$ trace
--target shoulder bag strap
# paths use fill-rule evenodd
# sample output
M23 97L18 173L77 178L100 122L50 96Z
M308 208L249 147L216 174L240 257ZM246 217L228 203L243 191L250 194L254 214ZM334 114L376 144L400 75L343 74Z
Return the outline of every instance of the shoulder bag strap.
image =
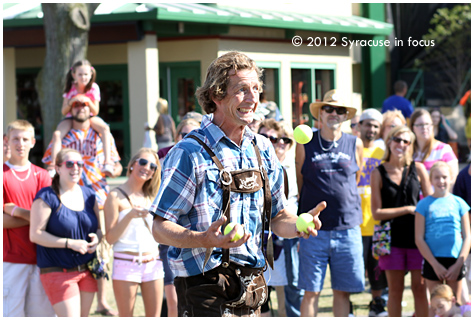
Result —
M132 203L129 197L125 191L119 187L116 187L116 189L120 191L127 199L131 206L133 207ZM152 235L153 235L151 228L148 223L145 219L146 218L142 217L143 220L145 225Z

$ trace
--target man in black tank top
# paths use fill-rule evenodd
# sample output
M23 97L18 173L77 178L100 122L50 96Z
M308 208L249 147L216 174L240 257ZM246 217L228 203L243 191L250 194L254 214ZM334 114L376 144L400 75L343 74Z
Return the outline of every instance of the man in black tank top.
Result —
M363 144L359 138L342 132L342 123L355 115L356 108L343 105L340 91L332 90L326 93L322 102L315 102L310 105L310 110L313 116L320 121L321 129L315 132L311 141L304 145L297 144L296 155L296 168L299 191L299 212L303 213L323 199L329 205L320 216L322 227L318 239L301 240L299 254L299 288L306 290L301 305L301 317L317 317L319 296L323 287L324 276L329 263L332 279L334 317L348 317L350 310L349 293L364 291L364 274L363 251L360 225L362 221L361 202L357 190L357 183L363 158Z

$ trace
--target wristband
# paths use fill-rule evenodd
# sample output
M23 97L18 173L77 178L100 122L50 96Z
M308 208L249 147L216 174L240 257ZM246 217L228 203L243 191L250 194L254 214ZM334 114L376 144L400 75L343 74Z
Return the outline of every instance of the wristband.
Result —
M70 239L66 238L65 247L67 250L68 246L68 240Z
M15 210L16 210L18 206L15 206L11 212L10 216L11 215L13 217L15 216L13 215Z

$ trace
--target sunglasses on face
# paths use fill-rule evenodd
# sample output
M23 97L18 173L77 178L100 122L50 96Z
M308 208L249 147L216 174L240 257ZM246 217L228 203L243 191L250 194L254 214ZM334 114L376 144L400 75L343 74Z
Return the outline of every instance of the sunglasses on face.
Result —
M140 166L146 166L149 162L147 159L139 158L137 161ZM151 170L155 171L157 168L158 167L156 163L150 162L150 168Z
M180 134L182 138L183 140L187 134L190 134L187 132L181 132Z
M280 138L273 136L269 136L265 134L260 134L263 136L267 138L271 141L271 143L275 144L279 142L281 139L284 144L289 144L293 141L290 138L286 137L280 137Z
M400 144L402 141L403 145L408 146L411 142L408 140L403 139L398 137L393 137L392 140L398 144Z
M353 123L349 126L352 128L355 128L357 125L357 123Z
M81 160L77 161L66 161L62 163L59 164L59 166L65 164L65 167L69 169L73 168L75 164L79 167L77 168L83 168L84 166L84 162Z
M327 105L326 105L322 107L322 108L325 112L329 114L333 113L333 111L337 111L335 112L339 115L343 115L347 113L347 109L343 107L335 107Z
M72 108L83 107L88 107L89 105L89 103L87 102L82 102L76 101L72 104Z

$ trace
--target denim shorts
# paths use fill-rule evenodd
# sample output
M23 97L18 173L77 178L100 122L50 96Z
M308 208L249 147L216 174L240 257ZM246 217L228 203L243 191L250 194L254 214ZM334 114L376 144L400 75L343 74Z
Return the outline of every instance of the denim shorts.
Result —
M168 245L159 244L159 251L160 259L162 260L164 273L164 285L173 285L174 280L175 276L174 273L169 266L169 264L167 254L169 247Z
M332 289L341 291L354 293L364 291L365 287L365 272L364 268L362 238L360 227L358 226L345 230L340 230L326 231L322 230L318 231L318 236L300 240L299 259L299 277L298 288L311 292L321 292L326 274L327 264L330 268Z

